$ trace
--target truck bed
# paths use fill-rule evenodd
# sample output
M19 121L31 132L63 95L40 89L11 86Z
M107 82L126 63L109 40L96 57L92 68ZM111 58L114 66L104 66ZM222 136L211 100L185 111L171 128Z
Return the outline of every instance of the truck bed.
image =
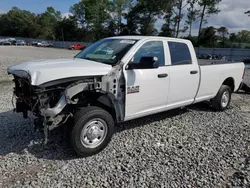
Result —
M202 59L198 59L198 63L200 66L211 65L224 64L228 64L243 63L241 62L228 61L220 60L210 60Z
M242 62L225 61L221 60L210 60L198 59L198 63L200 66L200 84L198 93L196 97L196 102L200 102L201 101L205 99L203 98L213 98L217 93L222 84L228 79L232 79L234 84L233 83L234 86L233 91L236 91L239 87L242 81L242 77L244 72L244 63ZM215 65L213 66L208 66L210 65Z

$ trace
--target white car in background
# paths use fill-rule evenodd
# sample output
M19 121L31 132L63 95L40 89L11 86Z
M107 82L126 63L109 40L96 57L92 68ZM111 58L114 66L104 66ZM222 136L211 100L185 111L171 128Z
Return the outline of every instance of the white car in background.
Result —
M41 41L43 42L38 42L36 46L41 47L53 47L53 44L51 43L45 42L47 41Z

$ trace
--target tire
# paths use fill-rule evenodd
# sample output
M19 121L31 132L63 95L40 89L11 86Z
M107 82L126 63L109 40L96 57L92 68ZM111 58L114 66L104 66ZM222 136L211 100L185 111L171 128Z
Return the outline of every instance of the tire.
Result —
M232 91L230 87L226 85L222 85L219 90L217 94L212 100L212 107L216 110L221 111L225 111L223 110L227 109L230 104L231 100Z
M104 149L108 145L111 140L112 136L114 132L114 121L112 117L108 112L101 108L93 106L89 106L81 109L74 115L73 120L74 127L73 127L70 140L74 151L81 157L85 157L93 155L98 153ZM91 130L93 132L91 135Z

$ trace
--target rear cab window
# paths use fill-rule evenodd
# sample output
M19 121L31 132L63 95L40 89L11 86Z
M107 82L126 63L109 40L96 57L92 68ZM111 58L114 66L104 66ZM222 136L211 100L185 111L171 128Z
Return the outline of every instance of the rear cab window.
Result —
M188 45L184 43L180 42L174 42L168 41L168 44L170 53L171 61L171 65L187 65L192 64L192 59L190 51Z

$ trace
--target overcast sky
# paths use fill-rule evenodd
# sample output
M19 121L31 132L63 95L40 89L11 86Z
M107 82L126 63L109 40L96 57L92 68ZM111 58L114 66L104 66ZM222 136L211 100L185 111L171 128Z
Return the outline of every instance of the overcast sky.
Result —
M250 17L243 13L250 9L250 0L222 0L219 4L219 9L221 10L218 14L212 15L208 18L207 17L208 23L204 25L203 26L203 27L207 27L212 26L217 27L221 27L223 26L228 28L230 33L237 32L241 30L250 30ZM197 22L193 25L192 34L194 35L198 35L199 21L195 21ZM156 24L157 29L161 28L161 27L164 22L163 20L158 20ZM187 32L184 34L188 34L188 30Z
M224 26L228 28L230 33L239 31L245 29L250 31L250 17L249 17L243 13L250 9L250 0L222 0L219 5L221 11L219 14L210 16L208 19L208 24L202 26L205 27L210 26L219 27ZM69 7L75 3L76 3L80 0L0 0L0 12L6 12L14 6L31 11L36 13L40 13L45 11L47 6L53 6L57 10L61 11L64 16L69 12ZM199 22L197 21L194 25L192 34L195 35L198 33ZM156 28L159 30L164 22L163 20L159 19L156 23Z

